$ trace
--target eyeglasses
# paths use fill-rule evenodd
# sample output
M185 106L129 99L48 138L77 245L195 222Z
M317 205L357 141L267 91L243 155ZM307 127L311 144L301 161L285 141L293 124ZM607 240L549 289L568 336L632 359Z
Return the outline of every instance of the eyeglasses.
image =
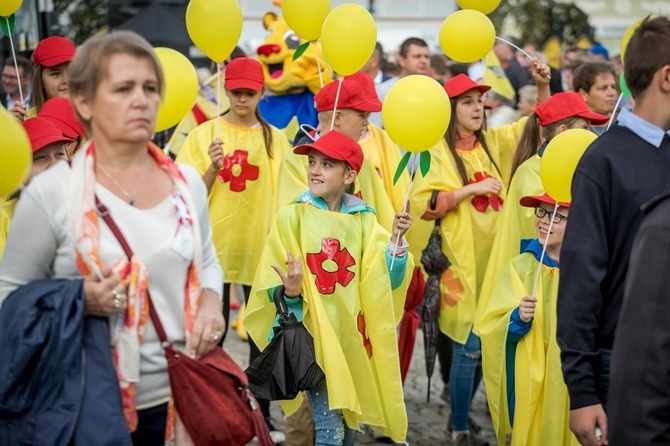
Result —
M541 207L535 207L535 215L540 219L546 216L551 222L553 216L554 223L558 224L562 222L563 220L567 220L568 217L561 214L557 212L548 211Z

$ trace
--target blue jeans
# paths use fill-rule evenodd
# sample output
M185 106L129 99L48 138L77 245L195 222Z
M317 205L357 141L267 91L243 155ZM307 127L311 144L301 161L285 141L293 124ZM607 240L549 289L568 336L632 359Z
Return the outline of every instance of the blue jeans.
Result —
M478 336L471 332L465 344L460 344L454 341L453 357L449 380L450 384L451 402L452 429L455 431L466 431L470 428L468 422L470 406L477 389L482 378L481 357L481 349L480 340Z
M307 396L310 404L315 425L316 437L315 442L317 446L325 445L344 446L353 446L355 441L356 431L346 426L341 410L330 410L329 408L327 388L325 380L322 383L315 387L306 391Z

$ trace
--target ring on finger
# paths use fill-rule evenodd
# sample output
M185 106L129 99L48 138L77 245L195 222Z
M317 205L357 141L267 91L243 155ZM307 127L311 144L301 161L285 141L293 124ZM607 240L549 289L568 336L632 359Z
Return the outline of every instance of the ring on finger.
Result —
M212 340L214 341L218 341L220 338L222 333L220 332L222 331L217 330L217 331L213 333L210 335Z
M122 304L120 299L115 297L114 300L114 308L116 309L120 309Z

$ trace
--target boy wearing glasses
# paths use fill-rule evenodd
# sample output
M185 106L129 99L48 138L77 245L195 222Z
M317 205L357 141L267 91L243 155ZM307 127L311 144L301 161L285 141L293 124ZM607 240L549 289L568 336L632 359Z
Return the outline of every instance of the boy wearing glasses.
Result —
M567 389L562 377L559 346L556 341L556 304L559 276L559 256L569 211L569 203L560 203L555 212L556 202L546 194L539 196L526 196L520 199L521 206L535 208L535 222L538 238L521 240L521 254L510 261L495 287L480 324L484 378L490 410L499 444L505 444L505 434L512 433L512 444L532 444L577 445L576 439L569 429L569 401ZM546 243L546 252L540 266L541 250ZM552 217L553 225L549 232Z

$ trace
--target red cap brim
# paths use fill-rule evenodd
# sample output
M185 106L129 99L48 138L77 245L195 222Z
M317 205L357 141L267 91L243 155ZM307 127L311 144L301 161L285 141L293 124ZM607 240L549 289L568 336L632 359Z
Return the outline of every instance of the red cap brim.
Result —
M525 207L532 208L538 207L540 203L545 203L551 205L555 207L556 201L552 199L549 195L545 194L541 196L525 196L521 198L519 202L521 206ZM563 203L559 203L559 206L566 207L570 208L570 203L561 202Z
M264 83L256 81L249 79L226 79L224 86L226 90L230 91L240 89L248 89L254 91L260 91L264 88Z
M58 142L65 143L69 143L73 142L73 140L64 136L51 135L47 135L39 138L31 142L32 150L33 153L37 152L42 149L51 144L58 143Z
M592 112L586 112L586 111L575 115L585 119L589 120L592 125L597 126L605 125L609 122L610 118L604 115Z

